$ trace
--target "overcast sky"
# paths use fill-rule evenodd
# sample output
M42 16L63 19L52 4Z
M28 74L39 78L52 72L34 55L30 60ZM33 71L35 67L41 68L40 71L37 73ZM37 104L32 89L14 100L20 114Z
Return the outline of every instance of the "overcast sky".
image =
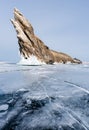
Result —
M66 53L72 56L80 59L84 61L89 61L89 0L4 0L0 1L0 61L14 62L18 62L20 59L16 34L15 30L10 21L11 18L13 18L13 11L14 7L18 8L30 22L34 28L35 32L36 35L47 45L52 49Z

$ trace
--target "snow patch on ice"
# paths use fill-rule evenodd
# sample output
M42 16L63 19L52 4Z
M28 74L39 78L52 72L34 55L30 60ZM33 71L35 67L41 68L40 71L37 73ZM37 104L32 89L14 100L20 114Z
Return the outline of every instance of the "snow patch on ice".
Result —
M41 60L38 60L36 56L32 55L30 57L26 59L22 56L21 55L21 59L19 63L17 64L26 65L42 65L46 63L39 61Z

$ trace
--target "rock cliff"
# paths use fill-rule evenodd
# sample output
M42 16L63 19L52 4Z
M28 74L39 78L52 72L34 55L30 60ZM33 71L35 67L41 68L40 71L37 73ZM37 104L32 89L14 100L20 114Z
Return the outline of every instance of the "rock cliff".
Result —
M42 41L34 34L34 30L32 26L26 18L22 15L18 9L14 9L14 20L12 19L11 21L13 24L16 30L17 34L18 41L20 53L24 58L25 59L29 59L31 56L35 56L36 57L38 61L43 62L47 64L52 64L56 62L59 63L63 62L62 63L70 62L73 63L82 63L78 60L75 60L70 56L64 53L54 51L54 50L49 49L49 47L45 45L43 41Z

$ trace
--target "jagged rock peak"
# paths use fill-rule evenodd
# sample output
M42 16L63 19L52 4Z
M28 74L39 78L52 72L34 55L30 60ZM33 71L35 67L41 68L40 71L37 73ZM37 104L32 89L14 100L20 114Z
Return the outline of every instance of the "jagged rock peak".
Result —
M42 41L34 34L34 30L32 26L29 22L18 9L15 8L14 11L14 20L12 19L11 21L14 26L15 30L16 29L18 41L20 53L24 60L27 61L28 59L29 63L27 64L29 64L32 58L33 57L37 58L35 59L41 62L39 63L43 63L52 64L56 62L56 63L60 63L60 62L64 63L68 62L75 63L80 63L78 59L78 62L76 59L76 61L70 56L64 53L54 51L50 49L49 48L49 47L45 45L43 41Z

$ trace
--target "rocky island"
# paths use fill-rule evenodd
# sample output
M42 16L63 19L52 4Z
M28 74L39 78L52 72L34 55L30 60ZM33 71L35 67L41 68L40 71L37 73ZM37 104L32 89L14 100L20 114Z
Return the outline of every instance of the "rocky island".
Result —
M20 53L22 57L23 60L31 62L29 61L35 58L35 60L40 62L41 63L51 64L58 63L65 63L69 62L74 63L79 63L77 64L83 63L80 60L76 59L74 59L70 56L66 54L61 52L57 52L53 50L49 49L49 47L45 45L43 41L38 38L34 33L34 30L32 26L29 22L18 9L14 9L14 21L12 18L11 21L13 24L16 30L17 34L18 41Z

